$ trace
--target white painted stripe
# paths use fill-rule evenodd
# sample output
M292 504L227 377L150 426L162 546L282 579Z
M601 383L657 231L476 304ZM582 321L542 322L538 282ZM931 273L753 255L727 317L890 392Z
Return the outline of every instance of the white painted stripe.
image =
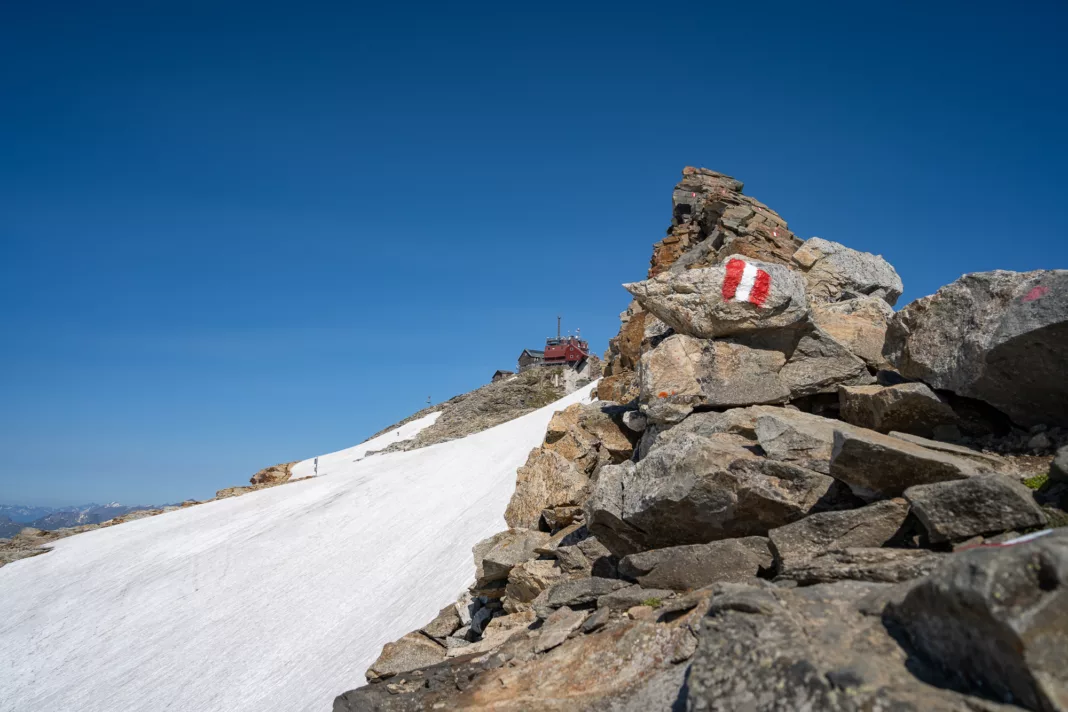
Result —
M746 262L745 267L743 271L741 280L735 294L735 299L739 301L748 301L757 277L758 269L753 265Z

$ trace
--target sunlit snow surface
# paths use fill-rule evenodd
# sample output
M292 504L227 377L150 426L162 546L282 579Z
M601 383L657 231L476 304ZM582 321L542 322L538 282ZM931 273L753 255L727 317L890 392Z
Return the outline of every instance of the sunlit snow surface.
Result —
M515 484L515 471L542 439L552 412L589 397L591 385L552 405L479 434L414 451L372 456L345 464L338 453L320 458L320 477L184 509L59 540L52 552L0 568L0 709L5 712L256 711L330 710L335 695L364 683L363 674L385 643L429 621L441 607L454 599L473 578L471 545L505 527L502 516Z

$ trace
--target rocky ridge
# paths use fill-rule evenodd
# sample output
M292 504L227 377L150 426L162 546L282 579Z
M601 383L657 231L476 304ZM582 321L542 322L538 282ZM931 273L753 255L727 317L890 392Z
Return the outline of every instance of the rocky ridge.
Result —
M1058 297L1064 271L971 275L894 313L902 282L886 260L817 238L801 241L778 214L743 193L741 181L708 170L687 168L673 194L672 225L654 249L647 281L626 286L635 299L621 317L620 333L610 344L596 403L572 406L554 416L543 443L520 468L504 531L474 547L475 585L425 626L388 645L365 675L370 684L337 697L334 712L365 710L488 709L499 710L1068 710L1068 529L1051 528L1068 522L1068 448L1052 458L1066 438L1062 398L1038 398L1044 383L1059 394L1068 310ZM1014 391L1013 360L1030 369Z

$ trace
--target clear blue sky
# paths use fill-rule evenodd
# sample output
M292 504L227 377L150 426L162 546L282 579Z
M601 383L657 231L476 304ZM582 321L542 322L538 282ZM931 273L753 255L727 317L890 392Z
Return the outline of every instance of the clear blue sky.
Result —
M475 388L553 330L558 311L603 351L629 298L619 283L643 277L651 247L669 224L671 188L687 163L717 169L745 181L747 191L779 211L802 238L817 235L887 256L904 278L907 303L972 270L1068 267L1066 231L1068 68L1068 6L1063 0L1016 3L468 3L99 2L4 2L0 19L0 502L57 504L116 499L129 504L204 498L268 465L348 447L424 405Z

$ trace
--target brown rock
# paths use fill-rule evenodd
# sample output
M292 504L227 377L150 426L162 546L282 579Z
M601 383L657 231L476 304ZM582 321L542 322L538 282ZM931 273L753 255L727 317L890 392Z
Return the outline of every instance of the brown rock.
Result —
M446 656L446 648L419 632L413 632L392 643L386 643L382 652L365 674L367 680L371 681L389 678L401 673L435 664L444 661Z
M566 505L581 505L587 497L589 478L571 462L556 452L539 447L532 451L525 465L518 469L516 487L505 513L505 519L510 527L535 529L539 528L542 509Z
M292 468L298 461L266 467L254 474L250 479L251 485L271 485L284 483L290 479L292 472Z
M889 364L882 353L887 329L894 311L883 299L874 297L859 297L844 302L826 303L818 302L810 305L810 318L819 328L860 358L872 369L888 368Z

